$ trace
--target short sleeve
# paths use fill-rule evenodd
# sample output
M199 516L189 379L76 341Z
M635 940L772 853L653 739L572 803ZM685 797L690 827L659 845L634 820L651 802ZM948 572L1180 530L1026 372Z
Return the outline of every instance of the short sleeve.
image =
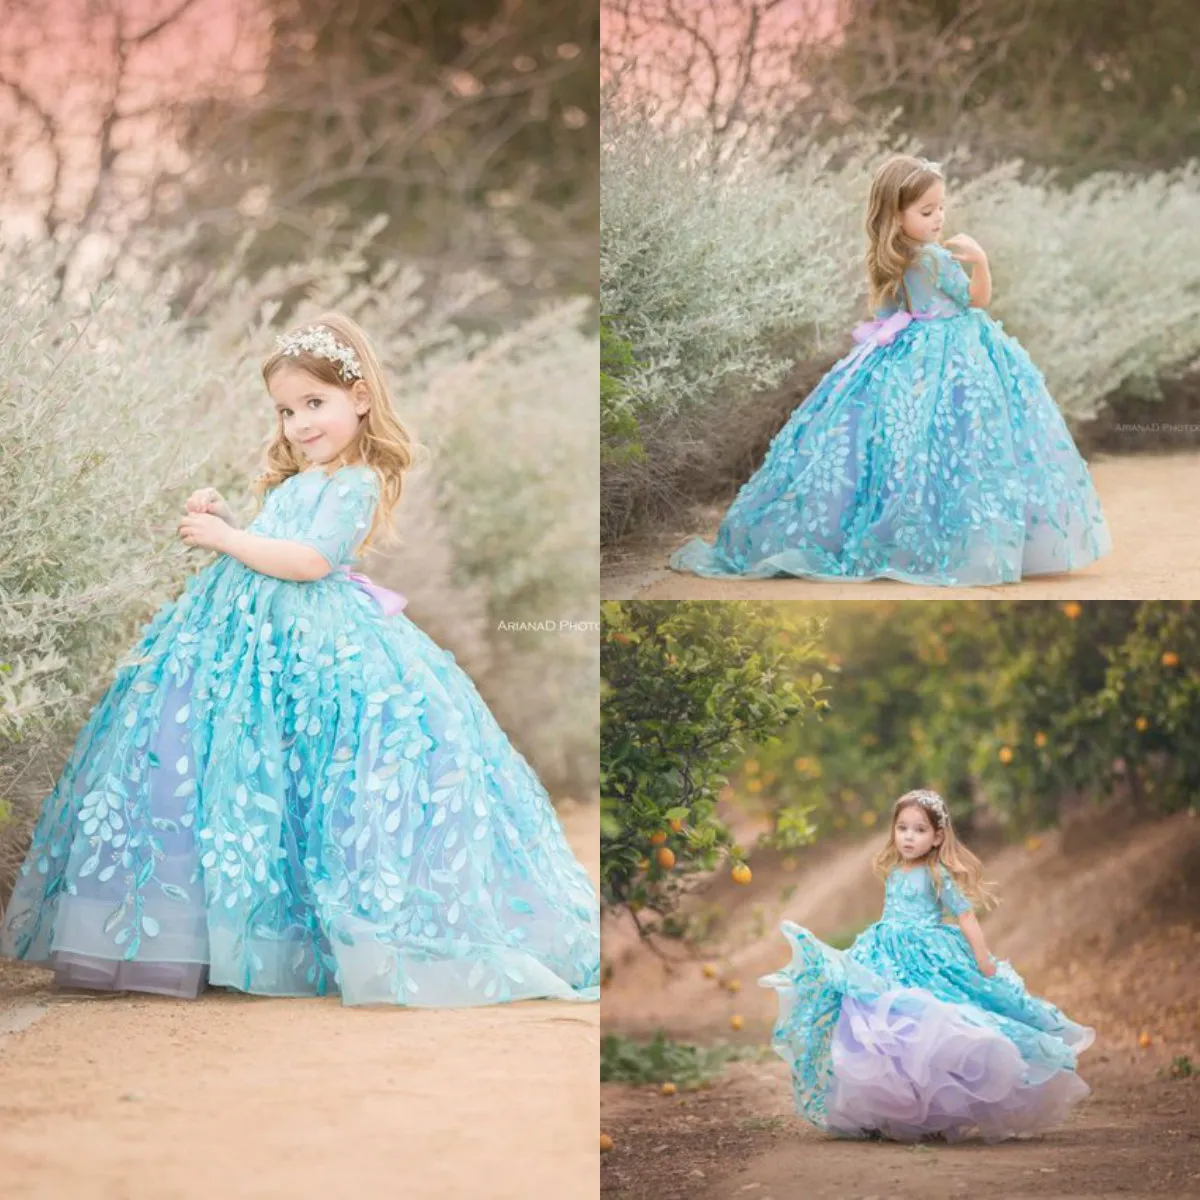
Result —
M957 917L973 908L972 904L964 895L944 865L939 864L939 868L941 883L941 904Z
M311 520L307 528L291 539L316 549L334 569L353 562L355 551L370 529L379 495L378 477L370 467L353 466L340 468L322 485Z
M951 251L943 246L934 244L923 248L923 257L927 256L932 274L933 288L965 308L971 307L970 284L969 277Z

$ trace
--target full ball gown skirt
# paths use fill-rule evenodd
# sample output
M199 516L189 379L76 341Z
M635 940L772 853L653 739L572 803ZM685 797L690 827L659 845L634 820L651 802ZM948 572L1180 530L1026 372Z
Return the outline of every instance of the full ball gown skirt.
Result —
M1080 568L1110 552L1111 538L1088 470L1038 369L1018 342L982 309L971 308L967 275L944 246L924 246L904 278L909 307L884 306L875 321L854 331L861 344L832 368L772 440L765 459L728 508L713 545L695 537L670 557L672 569L712 577L763 578L784 575L843 581L889 578L916 584L948 586L988 585Z
M844 952L828 946L809 931L788 920L780 926L793 954L786 968L758 980L761 986L776 989L780 1009L771 1044L791 1069L796 1110L809 1124L836 1137L857 1138L879 1135L898 1141L913 1141L934 1134L954 1142L975 1134L990 1142L1034 1134L1061 1122L1091 1089L1076 1073L1076 1057L1093 1042L1094 1030L1069 1020L1052 1004L1031 994L1009 962L999 962L994 977L984 977L960 928L942 923L926 868L907 873L897 867L889 877L884 915ZM970 906L944 873L943 893L953 913Z
M250 530L314 546L337 569L316 582L285 582L222 554L155 615L87 721L41 814L0 930L0 954L54 967L59 984L91 988L126 988L194 998L206 983L272 996L341 994L342 1003L453 1007L548 997L589 1002L599 998L599 917L596 891L568 845L545 788L505 736L464 670L401 612L387 616L374 596L345 571L378 502L378 481L369 467L301 471L270 492Z

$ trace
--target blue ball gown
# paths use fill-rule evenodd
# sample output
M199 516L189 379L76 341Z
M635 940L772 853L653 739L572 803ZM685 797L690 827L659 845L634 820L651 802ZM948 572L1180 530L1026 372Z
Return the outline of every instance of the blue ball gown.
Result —
M990 1142L1034 1134L1062 1121L1090 1089L1076 1072L1077 1056L1094 1041L1094 1030L1071 1021L1051 1003L1032 995L1010 963L1000 961L995 976L984 977L960 928L943 923L943 909L958 915L972 906L941 865L942 897L937 900L927 866L908 870L896 866L887 878L884 914L842 953L790 920L780 925L793 954L788 966L757 981L776 990L780 1009L771 1044L791 1069L796 1110L810 1124L837 1137L852 1138L879 1136L906 1142L937 1134L952 1142L976 1134Z
M503 733L467 674L416 625L347 568L378 501L378 478L365 466L302 471L272 490L248 529L265 537L294 540L317 549L335 569L317 582L284 581L222 554L155 615L87 721L40 816L0 931L0 954L54 967L59 984L97 989L120 988L195 997L207 983L273 997L340 993L342 1003L456 1007L539 998L590 1001L599 999L599 910L591 879L571 852L549 797L532 769Z
M969 278L947 248L923 245L905 275L901 301L880 307L875 320L855 329L856 348L835 365L772 440L762 465L742 487L722 520L714 545L695 537L670 556L672 569L712 577L764 578L784 575L843 581L888 578L915 584L950 586L989 585L1081 568L1111 551L1111 538L1090 474L1038 369L1018 342L982 309L970 307Z

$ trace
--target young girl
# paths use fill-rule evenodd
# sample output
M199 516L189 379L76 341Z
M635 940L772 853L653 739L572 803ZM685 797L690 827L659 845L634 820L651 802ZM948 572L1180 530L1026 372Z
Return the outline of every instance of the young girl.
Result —
M93 711L43 809L0 932L0 954L52 966L61 985L196 997L206 983L274 997L338 993L346 1005L468 1006L532 998L598 1000L599 916L595 888L571 852L546 792L454 659L400 612L404 598L348 571L358 545L389 524L413 445L394 413L378 360L360 327L334 312L284 337L262 369L277 419L256 490L266 501L244 531L213 489L194 493L178 529L183 542L220 555L145 625L141 641Z
M872 182L867 217L867 271L876 319L853 331L859 347L836 364L773 439L763 464L735 496L712 546L696 537L671 556L671 568L708 576L800 576L829 580L889 579L942 586L988 585L1082 567L1111 551L1110 536L1092 481L1038 369L1015 339L984 311L992 296L988 259L978 243L963 233L940 245L944 214L944 179L938 163L896 155L882 165ZM959 262L972 266L969 279Z
M914 790L895 803L888 843L875 859L876 872L887 880L882 919L861 933L847 952L836 951L791 921L781 923L793 953L789 966L758 981L778 991L779 1013L771 1044L791 1068L796 1111L815 1127L843 1138L878 1136L907 1142L929 1136L956 1142L976 1130L989 1143L1040 1131L1061 1121L1090 1090L1076 1073L1076 1057L1094 1041L1094 1030L1071 1021L1052 1004L1030 994L1012 966L990 956L971 901L994 901L980 883L981 862L956 839L945 801L934 791ZM943 911L957 920L957 926L943 923Z

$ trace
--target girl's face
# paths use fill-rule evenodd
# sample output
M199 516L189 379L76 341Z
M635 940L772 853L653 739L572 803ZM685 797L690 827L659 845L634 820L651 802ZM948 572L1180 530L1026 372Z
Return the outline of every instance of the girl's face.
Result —
M921 805L906 805L897 815L892 836L903 861L910 863L919 861L929 854L933 847L942 844L943 833L935 830L931 819Z
M361 418L370 408L366 385L357 380L350 389L324 383L299 367L285 366L275 371L270 380L269 391L280 419L283 435L312 465L332 461L357 436Z
M940 236L944 222L945 198L944 181L936 180L914 203L902 210L901 225L904 233L912 240L924 243L936 242Z

